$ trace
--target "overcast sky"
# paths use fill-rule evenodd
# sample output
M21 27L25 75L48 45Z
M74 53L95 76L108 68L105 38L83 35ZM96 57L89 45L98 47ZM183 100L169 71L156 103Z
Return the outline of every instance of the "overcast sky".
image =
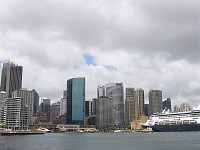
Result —
M128 87L141 88L145 89L145 101L148 102L148 93L150 89L157 89L163 91L163 99L170 97L172 101L173 105L180 105L182 101L187 101L193 106L198 106L200 103L200 0L95 0L10 0L0 0L0 63L10 59L16 63L23 66L23 87L32 90L34 87L41 97L46 97L51 98L53 102L59 101L66 87L67 80L74 77L86 77L86 99L90 99L96 96L96 90L98 85L103 85L109 82L123 82L124 88Z

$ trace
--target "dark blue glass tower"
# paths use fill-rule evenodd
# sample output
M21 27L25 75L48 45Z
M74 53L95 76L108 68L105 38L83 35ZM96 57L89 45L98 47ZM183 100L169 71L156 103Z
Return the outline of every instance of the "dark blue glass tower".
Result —
M67 81L67 122L70 124L77 124L84 125L84 112L85 94L85 78L72 78Z

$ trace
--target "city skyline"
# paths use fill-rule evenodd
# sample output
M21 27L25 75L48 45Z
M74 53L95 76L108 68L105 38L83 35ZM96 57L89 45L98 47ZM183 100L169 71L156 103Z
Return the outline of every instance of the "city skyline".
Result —
M66 83L68 79L76 77L86 77L86 99L91 99L96 97L96 92L98 85L104 85L107 83L117 83L122 82L124 87L142 88L145 92L145 102L148 102L148 92L152 89L162 90L163 94L163 100L169 97L171 98L173 105L179 105L185 100L189 102L192 106L197 107L200 103L200 54L199 37L200 33L199 28L199 1L195 0L188 0L184 1L174 0L170 0L165 2L156 0L149 2L145 2L140 0L128 1L89 1L85 2L64 0L58 1L27 1L23 0L19 2L0 1L0 63L10 59L17 64L23 66L23 83L22 87L30 90L35 89L41 97L47 97L52 99L52 102L56 102L62 98L62 93L66 88Z

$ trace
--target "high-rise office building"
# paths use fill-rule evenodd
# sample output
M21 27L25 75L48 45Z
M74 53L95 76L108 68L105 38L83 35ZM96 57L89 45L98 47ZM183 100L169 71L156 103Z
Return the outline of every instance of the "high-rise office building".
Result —
M35 89L32 90L33 94L33 114L36 115L37 115L37 114L39 111L39 96Z
M77 124L84 125L84 118L85 114L84 110L85 100L85 78L83 77L81 78L73 78L68 80L67 83L67 117L68 115L67 122L70 124Z
M106 96L113 99L114 116L114 121L116 125L124 124L124 102L123 87L123 83L109 83L105 85L105 90Z
M96 115L96 102L97 98L93 98L92 101L92 115Z
M12 98L21 97L22 99L22 101L23 105L27 106L28 112L28 122L26 123L31 124L33 123L33 110L34 96L33 91L29 91L26 89L19 89L15 91L12 93Z
M125 90L126 94L126 98L130 98L129 97L135 98L136 97L136 93L135 88L126 88Z
M113 103L113 99L108 97L102 96L100 98L96 100L96 125L98 126L113 125L115 124L114 115Z
M145 116L149 116L149 104L144 104L144 114Z
M105 86L102 86L98 85L97 92L97 98L100 98L101 96L105 96Z
M163 106L162 103L162 91L158 90L150 90L149 93L149 115L151 115L155 113L161 113L162 111Z
M52 103L50 111L50 121L53 122L57 119L55 118L58 118L60 114L60 102L56 102L58 103Z
M60 115L63 115L67 113L67 92L66 89L63 93L63 98L61 98L60 103Z
M134 121L136 121L139 114L138 115L139 110L138 112L139 107L138 106L138 102L136 98L132 97L129 97L125 99L125 124L129 124Z
M92 113L91 114L92 110L92 101L90 100L86 100L85 103L85 117L89 117Z
M85 125L88 125L89 123L89 117L90 117L92 113L91 114L92 110L92 101L88 99L89 100L85 100Z
M1 77L1 91L5 91L8 95L9 98L13 97L12 96L12 92L21 88L22 84L22 73L23 69L22 66L15 65L13 62L8 61L3 64L3 67Z
M171 99L169 98L168 97L166 101L165 99L162 103L163 103L163 110L167 110L165 111L170 110L171 112Z
M49 123L50 119L50 113L51 99L46 98L42 98L41 101L41 105L40 103L41 108L39 109L41 109L41 113L45 116L46 116L46 119Z
M135 93L136 97L135 95L138 105L138 114L139 116L144 115L144 90L140 88L135 91L136 95Z

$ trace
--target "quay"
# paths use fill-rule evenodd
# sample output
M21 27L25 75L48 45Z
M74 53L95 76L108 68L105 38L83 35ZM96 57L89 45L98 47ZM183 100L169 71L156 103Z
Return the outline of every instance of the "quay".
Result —
M24 130L2 130L4 131L0 131L0 133L2 136L15 135L32 135L35 134L33 135L38 134L44 134L44 132L42 131L38 131Z

